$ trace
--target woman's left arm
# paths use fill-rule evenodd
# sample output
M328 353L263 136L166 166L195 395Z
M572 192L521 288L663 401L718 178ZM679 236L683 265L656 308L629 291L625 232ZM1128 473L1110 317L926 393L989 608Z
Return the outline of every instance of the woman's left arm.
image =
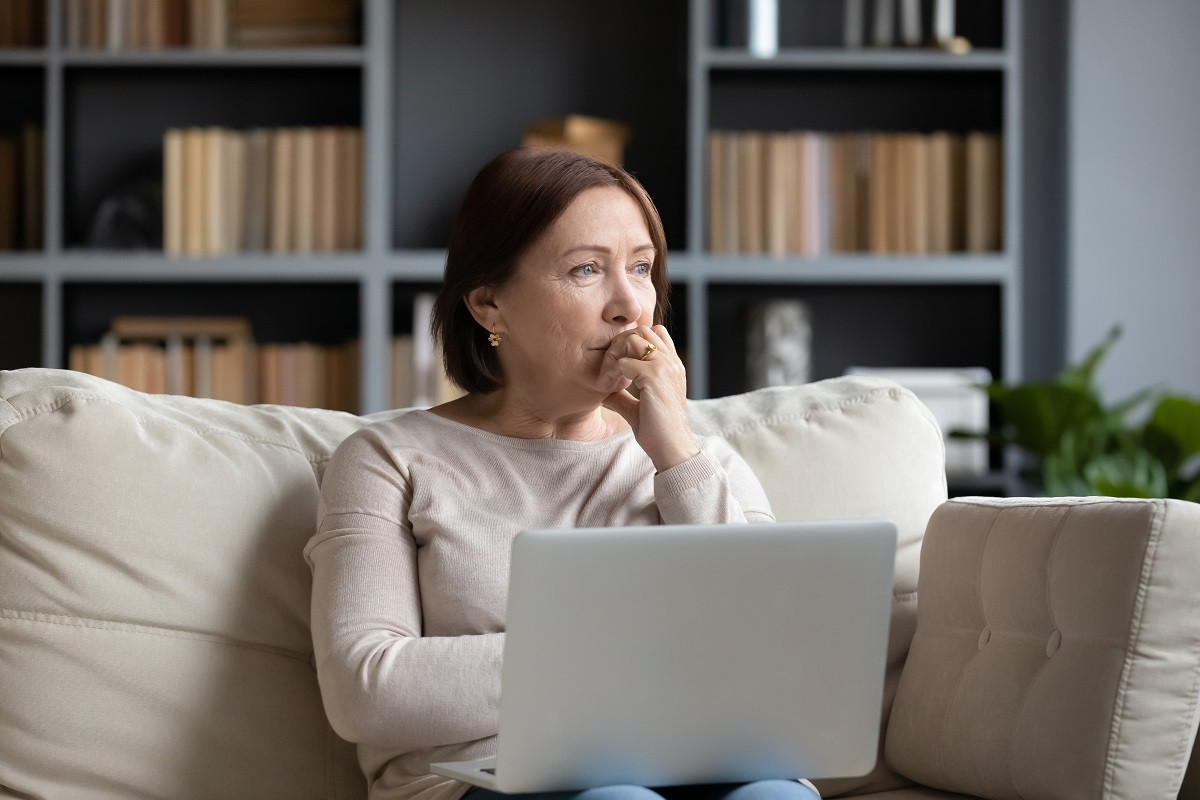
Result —
M666 524L773 522L775 518L764 490L749 466L723 439L706 437L700 444L700 452L691 459L654 476L654 491L662 522Z

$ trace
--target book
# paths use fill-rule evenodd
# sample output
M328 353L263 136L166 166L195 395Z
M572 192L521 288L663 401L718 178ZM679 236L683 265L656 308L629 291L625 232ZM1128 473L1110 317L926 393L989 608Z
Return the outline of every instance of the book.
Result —
M722 161L723 133L719 131L710 131L707 140L707 216L708 250L713 253L725 252L724 231L721 202L724 190L723 185L724 174Z
M185 160L184 148L185 132L180 129L169 129L164 136L163 191L163 209L164 251L168 256L177 257L186 254L184 231L186 195L184 168Z
M316 134L313 128L303 127L295 130L293 171L295 176L292 223L292 252L306 254L314 251L314 239L316 156Z
M207 184L208 137L202 128L188 128L183 133L183 164L184 201L183 252L190 257L204 256L207 252L208 218Z
M335 249L344 251L361 249L361 237L363 197L362 154L362 136L360 128L339 128L336 133L336 171L337 201L335 205L336 225Z
M361 6L360 0L234 0L231 15L230 42L235 47L292 47L350 45L357 41Z
M272 162L271 173L272 185L270 197L271 215L270 228L271 251L275 253L286 253L292 251L295 221L296 130L290 129L281 129L274 132L272 139Z
M739 182L738 191L739 233L740 252L749 255L758 255L764 251L763 197L763 136L758 133L745 133L739 139Z
M965 245L968 252L990 252L1001 249L1002 192L1001 187L1001 141L998 133L972 132L967 134L965 141L966 179L966 222Z
M926 163L928 200L927 220L928 226L927 240L929 253L944 254L951 251L953 216L952 202L953 198L951 133L940 131L929 135L927 142L927 159Z
M338 229L338 180L345 180L348 176L338 174L338 131L331 127L321 127L314 130L313 224L313 251L318 252L331 252L337 249Z
M723 249L719 252L728 253L738 253L742 250L739 214L741 151L741 140L748 135L738 132L725 132L721 138L721 161L723 172L721 180L722 194L720 198Z
M227 147L228 133L220 127L209 127L202 132L205 140L204 186L205 228L202 254L208 256L223 254L226 237L226 224L225 203L227 172Z
M794 169L790 169L792 159L788 134L771 132L763 135L764 196L765 250L771 256L782 257L788 254L789 210L795 209L796 185L794 179Z
M0 136L0 251L11 251L17 248L18 212L18 156L16 139L9 136Z
M268 251L270 243L270 196L272 179L271 172L273 161L271 150L272 137L270 131L262 128L253 130L245 134L245 168L243 204L244 212L240 249L244 252L258 253Z

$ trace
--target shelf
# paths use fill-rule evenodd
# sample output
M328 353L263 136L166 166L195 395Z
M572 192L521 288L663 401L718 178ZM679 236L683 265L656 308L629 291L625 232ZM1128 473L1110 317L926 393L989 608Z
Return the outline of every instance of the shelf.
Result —
M80 50L63 52L60 56L61 63L70 67L131 67L140 66L163 67L298 67L363 66L366 62L366 53L362 47L339 47L315 48L264 49L226 49L212 50L190 49L99 51Z
M1010 66L1010 55L1004 50L980 50L960 55L951 54L936 50L900 49L795 48L780 50L776 57L760 58L747 54L743 49L727 48L709 48L700 55L701 62L712 69L741 69L762 70L766 69L859 70L1004 70Z
M682 275L716 282L814 284L860 283L865 284L982 283L1001 283L1010 278L1015 268L1012 259L1002 254L959 254L940 256L890 255L884 256L845 254L813 258L727 255L708 255L687 257L668 262L673 281Z
M45 66L47 62L47 52L43 49L31 48L29 49L12 49L0 50L0 67L7 66Z

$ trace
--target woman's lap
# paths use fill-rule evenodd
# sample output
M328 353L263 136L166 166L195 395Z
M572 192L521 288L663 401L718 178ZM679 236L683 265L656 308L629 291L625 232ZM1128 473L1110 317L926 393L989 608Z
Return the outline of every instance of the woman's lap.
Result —
M768 780L742 784L708 784L649 788L630 785L619 785L600 787L588 790L523 794L504 794L478 788L469 792L463 800L819 800L819 795L799 782L786 780Z

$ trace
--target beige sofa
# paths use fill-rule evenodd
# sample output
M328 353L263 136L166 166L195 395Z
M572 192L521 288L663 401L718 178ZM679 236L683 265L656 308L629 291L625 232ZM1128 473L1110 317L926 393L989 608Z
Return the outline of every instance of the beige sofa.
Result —
M371 419L331 412L143 395L94 378L61 370L0 372L0 796L27 798L362 798L366 792L351 746L337 739L325 722L312 663L308 629L309 575L300 552L312 529L322 468L339 441ZM746 457L762 479L780 519L870 516L894 519L901 531L880 764L865 778L822 782L822 791L897 800L967 797L1053 799L1176 797L1191 750L1200 703L1200 506L1174 501L967 499L946 503L942 440L928 411L906 390L878 380L850 378L691 404L696 432L723 436Z

